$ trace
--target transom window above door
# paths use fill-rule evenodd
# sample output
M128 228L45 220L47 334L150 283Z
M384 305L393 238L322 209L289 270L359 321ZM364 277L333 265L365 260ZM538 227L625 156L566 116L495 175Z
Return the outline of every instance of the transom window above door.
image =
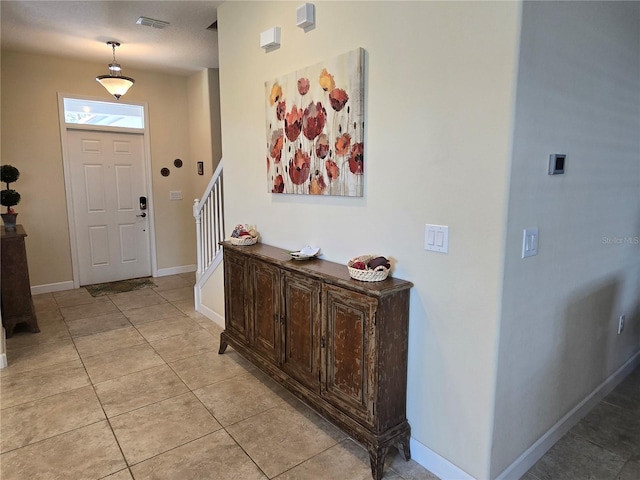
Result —
M64 118L66 124L73 124L140 129L144 129L144 107L140 105L96 101L73 98L64 98Z

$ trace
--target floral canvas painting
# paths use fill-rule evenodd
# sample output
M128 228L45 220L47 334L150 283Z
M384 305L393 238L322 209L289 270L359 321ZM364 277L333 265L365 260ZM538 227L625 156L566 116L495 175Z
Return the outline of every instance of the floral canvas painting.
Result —
M348 53L275 79L266 83L267 152L266 156L268 192L279 193L348 196L363 196L364 149L364 49L357 49Z

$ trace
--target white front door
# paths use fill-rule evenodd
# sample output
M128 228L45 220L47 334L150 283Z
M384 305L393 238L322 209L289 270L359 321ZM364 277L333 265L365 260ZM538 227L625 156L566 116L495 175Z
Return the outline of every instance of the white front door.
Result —
M68 151L77 251L79 278L80 286L148 276L151 274L148 211L141 209L140 197L147 197L144 167L144 136L140 134L116 133L68 129Z

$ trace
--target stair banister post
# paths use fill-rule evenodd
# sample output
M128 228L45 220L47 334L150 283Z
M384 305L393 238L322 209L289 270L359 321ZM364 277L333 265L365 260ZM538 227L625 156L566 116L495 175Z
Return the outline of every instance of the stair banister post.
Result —
M193 214L195 218L196 226L196 239L197 261L197 265L196 280L200 280L199 279L203 272L202 246L201 231L201 214L200 203L199 199L194 199Z

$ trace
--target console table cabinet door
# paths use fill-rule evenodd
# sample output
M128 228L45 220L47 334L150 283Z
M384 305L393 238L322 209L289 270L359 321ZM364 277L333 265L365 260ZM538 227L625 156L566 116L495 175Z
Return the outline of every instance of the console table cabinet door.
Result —
M318 281L287 271L283 271L283 329L282 369L289 375L313 391L320 392L320 349L322 344L320 322L320 305L321 285Z
M247 293L249 284L248 279L248 261L246 257L237 255L230 252L224 255L224 261L225 305L225 328L229 330L237 337L248 342L248 323L249 313Z
M256 350L266 358L275 364L279 363L280 340L281 336L280 313L280 272L278 268L259 261L250 261L250 273L251 287L253 291L251 309L251 343Z
M325 321L323 335L327 339L323 363L326 367L326 377L322 395L331 403L342 409L355 419L373 426L376 382L377 353L375 327L375 314L378 303L377 299L341 288L325 284L324 288L325 310L323 317Z

